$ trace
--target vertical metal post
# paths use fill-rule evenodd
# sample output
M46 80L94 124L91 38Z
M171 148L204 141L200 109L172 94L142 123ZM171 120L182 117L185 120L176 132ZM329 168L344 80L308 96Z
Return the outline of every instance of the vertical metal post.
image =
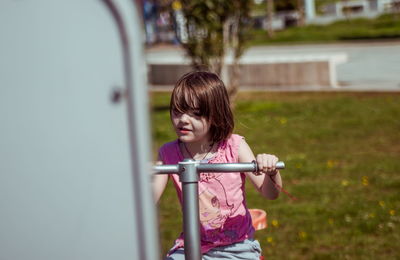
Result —
M179 163L180 180L182 184L183 200L183 213L184 235L185 246L184 250L185 254L185 259L190 260L201 260L200 239L199 207L198 186L199 176L197 172L197 168L198 162L191 159L185 159L184 161Z
M160 255L155 206L151 186L151 180L148 173L150 169L149 164L151 160L151 148L149 110L147 72L144 51L144 46L142 37L143 33L143 27L140 18L140 7L137 1L128 1L127 3L132 2L131 9L125 11L131 11L135 19L129 20L126 23L131 23L132 29L130 37L131 57L131 67L127 66L126 74L131 73L129 79L131 84L127 84L127 92L128 96L127 100L130 134L130 139L132 155L132 160L134 187L134 193L136 201L136 215L139 221L139 229L142 240L139 244L142 248L140 250L141 260L150 260L159 259Z
M150 127L148 111L148 101L146 69L142 38L143 32L142 24L139 18L140 9L138 2L122 1L117 2L121 4L125 3L124 9L119 9L117 4L112 0L102 0L111 13L115 21L119 34L122 46L125 83L127 94L128 121L132 167L133 194L135 201L135 212L138 230L137 235L140 239L138 240L140 260L150 260L159 259L159 245L156 233L156 227L155 206L151 191L149 171L150 153ZM130 17L134 19L127 19Z

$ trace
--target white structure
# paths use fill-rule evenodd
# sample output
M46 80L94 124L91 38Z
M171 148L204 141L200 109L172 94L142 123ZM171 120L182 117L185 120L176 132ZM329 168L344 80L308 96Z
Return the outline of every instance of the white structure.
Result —
M391 12L395 11L395 5L400 5L400 0L350 0L346 1L340 1L323 6L321 11L325 14L317 16L313 19L306 21L309 23L313 23L324 24L333 22L337 20L359 17L373 18L382 14L386 12Z
M129 0L49 0L27 1L1 0L0 5L0 116L1 120L0 137L0 259L21 260L85 260L89 259L150 260L159 259L158 242L156 238L156 224L150 182L148 121L147 116L146 76L141 23L133 1ZM125 103L114 105L110 100L110 94L115 86L128 89L131 94Z
M308 24L327 24L335 21L349 18L362 17L373 18L387 12L393 12L400 10L400 0L344 0L322 6L319 11L323 13L322 15L317 15L316 12L315 0L302 0L304 5L305 22ZM286 27L296 25L300 16L297 10L293 10L289 11L281 11L274 14L274 18L272 22L272 28L275 30L282 30ZM268 26L268 19L264 18L261 25L263 29L267 30Z
M315 18L315 0L304 0L305 17L306 21L306 22L311 21Z
M392 4L396 1L392 0L375 0L371 1L363 0L353 0L349 1L345 1L334 3L336 15L340 17L346 16L346 11L350 15L365 15L367 16L373 13L378 14L385 12L389 12L391 10Z

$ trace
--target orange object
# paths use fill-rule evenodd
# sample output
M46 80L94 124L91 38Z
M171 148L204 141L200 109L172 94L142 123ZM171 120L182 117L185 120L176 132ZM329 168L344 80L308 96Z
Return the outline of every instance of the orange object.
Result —
M252 219L252 224L255 229L256 230L260 230L266 228L267 228L267 214L264 210L258 209L249 209Z

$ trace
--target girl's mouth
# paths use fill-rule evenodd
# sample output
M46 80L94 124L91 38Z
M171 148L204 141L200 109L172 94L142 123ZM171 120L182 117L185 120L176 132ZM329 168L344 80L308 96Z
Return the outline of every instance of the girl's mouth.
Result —
M179 132L183 134L186 134L190 132L191 130L184 128L178 128Z

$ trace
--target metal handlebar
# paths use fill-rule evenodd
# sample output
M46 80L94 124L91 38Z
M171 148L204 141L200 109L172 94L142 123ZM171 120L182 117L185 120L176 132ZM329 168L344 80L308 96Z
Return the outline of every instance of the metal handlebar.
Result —
M186 260L201 260L200 235L199 206L198 187L199 173L204 172L258 172L258 166L256 161L249 163L220 163L216 164L200 163L192 159L185 159L185 160L174 165L159 165L153 166L153 172L156 174L170 174L174 173L179 174L179 179L182 184L182 190L183 222L185 247L184 251ZM276 164L276 169L284 169L285 165L283 161Z
M197 165L197 173L204 172L257 172L258 168L257 163L254 161L250 163L215 163L217 164L199 163ZM179 163L174 165L159 165L153 166L153 172L156 174L164 174L179 173ZM276 165L276 169L285 169L285 163L280 160ZM180 162L183 163L185 162Z

